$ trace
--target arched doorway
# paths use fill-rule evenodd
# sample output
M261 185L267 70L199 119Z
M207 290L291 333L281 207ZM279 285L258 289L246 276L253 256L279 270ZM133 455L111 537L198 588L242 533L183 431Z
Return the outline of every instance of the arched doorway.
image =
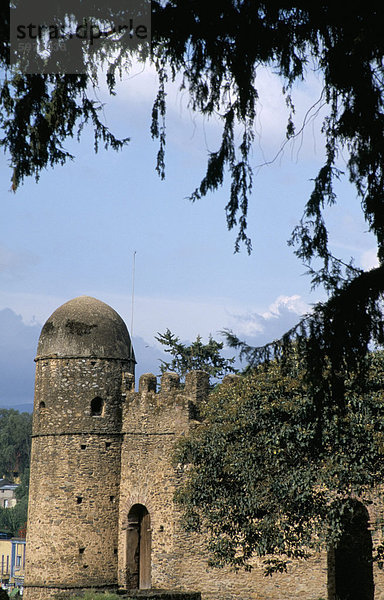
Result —
M372 554L372 540L369 528L369 518L367 510L361 502L351 498L344 513L343 532L337 548L331 550L328 555L328 600L374 600L374 588Z
M127 543L127 547L126 564L128 589L151 589L151 535L150 516L146 507L141 504L133 505L128 514Z

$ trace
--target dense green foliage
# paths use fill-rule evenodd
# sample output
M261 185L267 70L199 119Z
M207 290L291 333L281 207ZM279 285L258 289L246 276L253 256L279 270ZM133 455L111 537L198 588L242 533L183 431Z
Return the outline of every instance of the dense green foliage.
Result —
M227 374L236 372L234 366L235 358L224 358L221 353L223 349L223 343L215 340L210 336L207 344L203 344L201 336L197 336L196 340L189 345L183 343L168 328L164 334L159 333L155 339L161 343L165 348L165 352L169 353L174 358L169 362L162 360L160 366L161 373L168 371L174 371L184 378L187 373L192 370L202 370L208 373L211 378L220 379Z
M0 476L13 478L15 476L22 475L25 470L29 468L31 443L32 415L25 412L20 414L17 410L11 409L0 409Z
M21 535L24 538L27 524L28 501L28 497L27 495L19 499L15 507L7 508L0 508L0 530L9 534L14 537Z
M344 516L349 507L348 498L359 496L363 503L371 502L373 488L382 482L384 474L384 353L376 353L369 356L369 380L364 389L357 392L351 381L346 381L346 402L344 414L323 414L320 433L315 415L317 410L313 397L309 394L302 366L295 358L282 365L276 362L261 366L252 373L233 382L219 386L210 396L202 412L203 423L179 444L174 463L186 466L188 475L183 486L177 493L177 500L182 506L187 527L208 532L212 562L217 565L229 564L247 567L253 554L264 557L275 553L275 559L266 558L266 572L284 569L287 558L307 556L311 549L337 544L342 532Z
M29 474L30 452L31 444L32 415L28 413L21 413L12 409L0 409L0 475L12 480L16 477L20 477L20 484L16 491L17 503L15 507L9 508L0 508L0 530L8 532L14 536L18 535L20 529L25 528L27 519Z

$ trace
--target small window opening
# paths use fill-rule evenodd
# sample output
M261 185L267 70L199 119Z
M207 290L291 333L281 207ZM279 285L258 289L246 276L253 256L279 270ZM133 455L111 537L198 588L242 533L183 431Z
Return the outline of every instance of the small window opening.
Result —
M118 552L117 548L114 548L114 555L117 555Z
M77 499L77 504L81 504L83 501L83 497L79 496L77 496L76 501Z
M86 449L86 444L81 444L81 449L84 450Z
M108 449L111 447L111 442L106 442L105 444L105 448Z
M104 402L103 402L102 398L98 397L95 397L91 402L91 416L102 416Z
M44 401L41 401L39 404L39 408L40 410L44 410L46 406Z
M110 497L110 502L114 503L113 502L115 501L115 497L116 496L112 495Z
M79 550L79 554L84 554L85 548L86 547L80 547Z
M160 525L159 530L161 532L165 531L164 530L164 526L162 525Z

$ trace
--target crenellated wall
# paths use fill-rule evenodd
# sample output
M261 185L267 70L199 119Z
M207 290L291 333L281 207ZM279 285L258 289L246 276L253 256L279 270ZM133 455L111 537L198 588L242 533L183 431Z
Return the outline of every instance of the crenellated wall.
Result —
M122 437L120 501L119 534L119 585L124 588L129 588L132 574L127 566L127 555L130 551L130 533L129 512L132 506L139 504L148 510L151 521L151 584L153 588L180 589L180 584L177 579L177 568L180 558L175 536L175 529L177 521L176 510L173 500L174 491L180 477L171 464L172 451L176 440L188 430L191 422L196 418L199 402L208 391L208 377L206 373L196 371L187 375L185 389L179 389L179 376L174 373L166 373L162 376L160 390L156 392L156 378L151 374L142 375L139 382L139 392L132 391L132 380L125 377ZM193 590L198 590L197 582Z
M174 589L186 591L201 591L203 599L218 600L315 600L326 597L327 564L325 555L317 555L308 562L298 561L290 565L288 574L265 578L261 562L255 561L255 568L251 573L235 572L228 569L213 569L208 567L204 541L199 535L187 532L180 526L180 514L173 500L175 490L183 474L172 466L171 458L174 446L179 437L186 433L199 415L199 405L208 393L209 382L207 374L200 371L194 371L187 375L184 389L180 387L179 378L175 373L166 373L162 376L158 393L156 377L151 374L144 374L140 379L138 392L133 391L133 377L123 376L124 399L123 407L119 532L119 584L121 588L129 589L135 564L131 557L137 552L137 538L135 524L130 522L129 512L136 505L143 505L150 515L151 559L151 586L156 589Z

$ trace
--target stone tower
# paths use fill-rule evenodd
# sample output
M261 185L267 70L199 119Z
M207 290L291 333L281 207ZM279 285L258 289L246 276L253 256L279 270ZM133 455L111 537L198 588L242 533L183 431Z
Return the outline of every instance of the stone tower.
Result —
M121 387L123 375L133 380L135 360L128 331L122 319L111 307L93 298L82 296L66 303L54 312L43 327L37 350L30 489L25 590L27 600L48 599L58 590L82 588L117 587L118 557L118 505L120 478L122 403Z

